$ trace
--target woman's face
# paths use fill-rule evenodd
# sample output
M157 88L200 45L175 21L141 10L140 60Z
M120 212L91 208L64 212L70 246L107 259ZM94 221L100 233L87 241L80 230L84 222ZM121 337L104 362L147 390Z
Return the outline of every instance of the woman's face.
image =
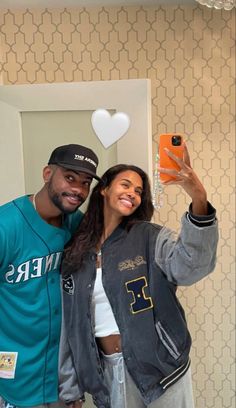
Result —
M104 189L101 193L104 197L104 210L117 215L119 219L120 218L131 215L139 206L141 202L141 196L143 188L143 184L142 179L139 174L131 170L127 170L118 174L109 186Z

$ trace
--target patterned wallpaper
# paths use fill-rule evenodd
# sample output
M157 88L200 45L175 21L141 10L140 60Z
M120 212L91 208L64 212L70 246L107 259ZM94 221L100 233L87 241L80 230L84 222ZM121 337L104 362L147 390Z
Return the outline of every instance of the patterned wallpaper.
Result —
M155 150L159 133L169 131L176 131L185 134L194 167L207 188L209 198L217 209L220 226L220 241L217 267L212 275L192 287L178 289L181 301L185 308L193 339L192 362L196 408L234 408L234 359L235 341L234 332L235 302L234 294L235 280L235 235L234 231L235 211L235 161L234 157L235 147L235 13L214 10L197 5L193 7L182 6L170 7L139 7L24 10L18 11L0 10L0 63L2 84L11 84L146 78L151 78L152 90L153 145ZM163 194L164 205L156 215L156 221L178 228L180 217L190 200L178 188L170 187Z

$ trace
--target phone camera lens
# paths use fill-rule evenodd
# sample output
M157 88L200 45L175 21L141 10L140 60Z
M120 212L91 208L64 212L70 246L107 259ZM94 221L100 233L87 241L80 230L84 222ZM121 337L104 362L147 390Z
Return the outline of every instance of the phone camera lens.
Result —
M180 146L181 144L181 136L177 135L176 136L172 136L172 145L175 146Z

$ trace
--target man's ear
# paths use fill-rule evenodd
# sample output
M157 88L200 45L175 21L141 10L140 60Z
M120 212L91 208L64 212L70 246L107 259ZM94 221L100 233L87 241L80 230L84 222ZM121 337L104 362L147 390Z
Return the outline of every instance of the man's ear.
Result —
M43 178L45 183L47 183L50 179L52 175L53 171L51 167L51 166L48 165L44 167L43 172Z

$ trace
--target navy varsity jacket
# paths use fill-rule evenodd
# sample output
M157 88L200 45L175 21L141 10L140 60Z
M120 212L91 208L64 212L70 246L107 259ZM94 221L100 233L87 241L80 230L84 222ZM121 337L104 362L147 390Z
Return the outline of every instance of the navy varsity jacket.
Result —
M136 223L128 232L120 225L102 245L102 279L104 288L111 305L121 335L122 351L126 366L147 405L159 397L170 386L185 373L189 366L189 355L191 344L191 339L187 326L184 311L176 296L177 285L189 285L198 281L212 271L215 267L218 236L217 222L215 220L215 210L209 204L210 214L205 217L203 226L194 225L191 221L191 214L186 213L182 218L182 228L179 236L174 235L173 231L161 226L147 222ZM110 408L109 392L104 381L103 367L94 334L93 315L91 305L92 294L96 275L96 254L92 250L87 255L81 268L77 271L75 264L72 269L64 261L63 268L69 273L63 280L64 316L64 326L61 339L60 374L60 396L65 402L77 400L85 392L92 394L97 408Z

